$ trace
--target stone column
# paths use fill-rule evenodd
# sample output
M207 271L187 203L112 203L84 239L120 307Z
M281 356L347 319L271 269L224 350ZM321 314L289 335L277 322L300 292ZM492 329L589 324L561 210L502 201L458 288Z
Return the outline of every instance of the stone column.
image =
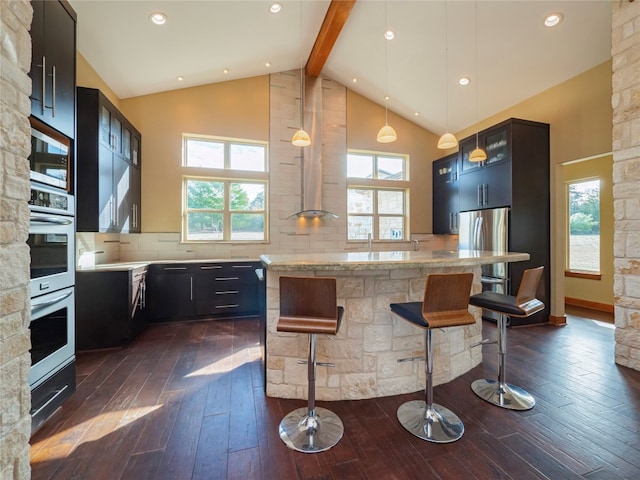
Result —
M613 120L613 149L614 164L613 168L615 231L614 242L615 272L614 283L616 336L615 362L640 371L640 1L626 0L612 1L612 49L613 69L612 92Z
M28 380L30 365L30 340L28 327L30 319L29 302L29 273L30 253L26 240L28 235L29 221L28 199L30 194L28 156L30 152L30 128L29 124L31 81L28 75L31 57L31 41L29 31L32 18L32 8L28 0L1 0L0 5L0 42L1 46L0 69L0 310L0 478L10 480L25 480L30 478L29 451L29 440L31 428L30 405L31 401Z

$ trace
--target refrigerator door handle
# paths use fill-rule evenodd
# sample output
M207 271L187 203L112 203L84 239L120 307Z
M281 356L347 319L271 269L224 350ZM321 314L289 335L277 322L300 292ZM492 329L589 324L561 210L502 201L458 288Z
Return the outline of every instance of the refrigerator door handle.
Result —
M477 250L484 250L484 244L482 236L483 222L483 217L481 216L476 219L474 233L474 248Z

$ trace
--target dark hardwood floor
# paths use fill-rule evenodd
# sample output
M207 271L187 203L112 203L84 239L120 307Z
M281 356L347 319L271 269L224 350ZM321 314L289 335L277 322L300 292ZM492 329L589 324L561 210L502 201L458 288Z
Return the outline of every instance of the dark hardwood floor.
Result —
M459 442L442 445L421 441L402 429L396 418L396 410L403 401L421 397L421 393L360 401L318 402L336 412L345 424L345 434L337 446L324 453L310 455L290 451L278 437L278 424L283 415L306 402L265 398L261 377L257 323L254 319L174 323L149 327L138 339L125 349L78 354L78 392L31 438L32 479L110 479L271 479L466 479L640 479L640 373L613 363L614 331L611 325L570 316L566 327L540 326L508 329L507 381L524 387L536 397L537 405L527 413L502 410L475 397L469 385L477 377L494 377L497 370L495 346L484 346L484 363L451 383L435 387L436 401L450 407L465 423L465 434ZM484 322L485 336L495 336L495 325Z

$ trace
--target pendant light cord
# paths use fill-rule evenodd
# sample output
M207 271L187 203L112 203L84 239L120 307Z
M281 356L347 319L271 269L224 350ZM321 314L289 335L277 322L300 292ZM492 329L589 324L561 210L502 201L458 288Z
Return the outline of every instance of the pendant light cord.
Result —
M384 19L385 23L384 27L385 35L385 125L388 125L388 45L389 41L386 37L386 33L388 26L387 4L387 0L385 0L385 17Z
M304 88L305 78L303 62L303 57L302 53L303 49L302 42L302 0L301 0L299 6L299 38L300 52L299 56L300 68L300 120L301 130L304 130Z
M448 65L448 5L447 0L445 0L445 72L446 94L446 98L445 102L446 110L446 131L449 132L449 85L448 76L449 72Z
M475 47L475 68L476 80L475 84L476 108L476 123L478 123L478 105L479 101L478 92L479 77L478 66L478 41L479 37L478 32L478 11L477 0L474 2L475 16L475 34L476 38ZM478 132L476 135L476 148L478 148Z

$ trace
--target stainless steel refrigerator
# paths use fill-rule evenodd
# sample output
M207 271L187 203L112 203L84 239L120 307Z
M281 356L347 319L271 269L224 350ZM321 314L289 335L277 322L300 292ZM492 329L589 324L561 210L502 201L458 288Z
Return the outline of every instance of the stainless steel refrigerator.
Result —
M460 212L459 235L459 250L479 250L499 252L505 252L509 250L509 208L491 209ZM509 269L507 263L482 265L482 281L483 291L494 291L500 293L511 294L510 287ZM496 320L498 315L483 309L483 317L492 320Z

